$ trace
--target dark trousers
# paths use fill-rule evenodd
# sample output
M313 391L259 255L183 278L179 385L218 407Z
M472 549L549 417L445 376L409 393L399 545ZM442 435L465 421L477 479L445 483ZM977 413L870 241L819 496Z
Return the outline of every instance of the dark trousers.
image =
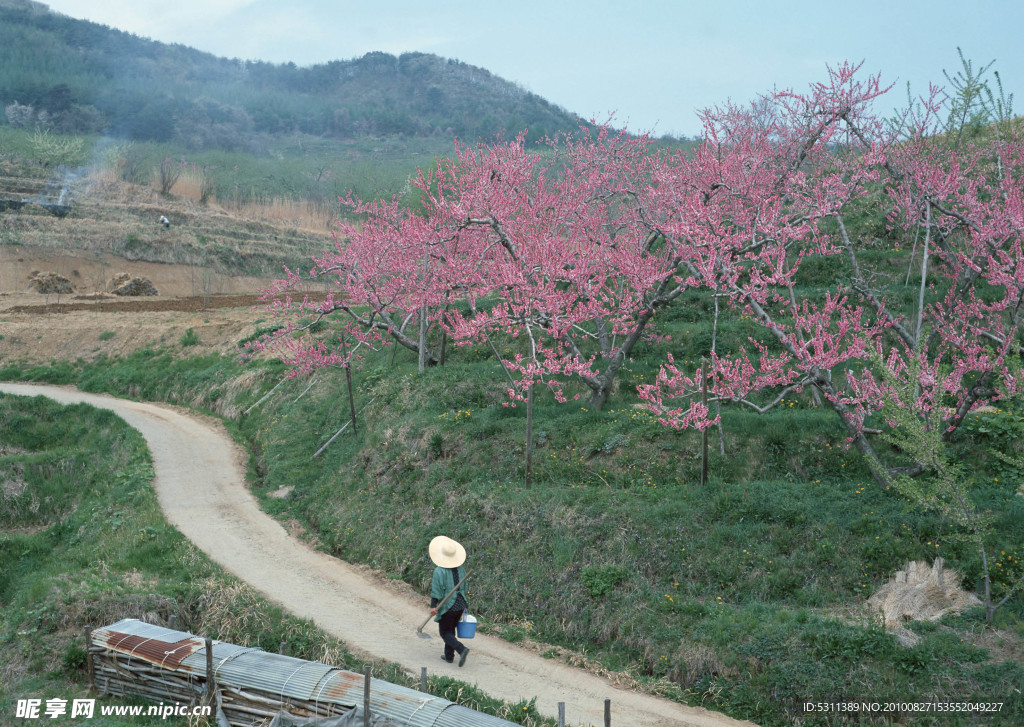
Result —
M443 614L439 622L439 633L444 642L444 657L451 662L454 658L455 653L462 654L466 647L456 639L456 625L464 612L461 610L451 609Z

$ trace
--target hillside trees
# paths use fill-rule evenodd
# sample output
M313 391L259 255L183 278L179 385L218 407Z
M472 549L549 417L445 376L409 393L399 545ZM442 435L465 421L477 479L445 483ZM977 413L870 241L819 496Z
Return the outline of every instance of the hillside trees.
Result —
M558 398L564 399L562 381L574 377L588 387L591 405L599 407L607 400L616 377L657 312L685 291L678 252L644 217L644 209L637 203L641 190L650 186L653 169L648 140L603 131L594 137L584 135L544 154L529 152L523 135L509 143L458 148L455 160L444 160L414 182L420 196L420 210L402 209L398 203L348 201L362 221L345 225L336 252L314 262L313 277L334 276L339 292L325 302L300 306L303 315L344 312L351 322L350 332L367 344L388 337L436 363L439 355L426 349L427 337L411 333L410 321L428 320L458 343L489 342L495 332L527 341L527 350L500 356L511 380L510 397L520 400L538 380L550 386ZM317 342L305 352L293 348L293 362L304 368L335 362ZM297 274L277 287L276 293L303 282Z
M398 57L383 53L308 67L226 59L179 46L161 44L89 22L61 16L47 10L0 6L0 106L31 105L36 116L45 111L43 127L72 134L102 133L135 140L178 141L196 150L220 144L234 149L261 148L264 135L297 133L341 138L388 135L490 138L508 129L575 129L579 118L482 69L428 54L408 53ZM344 108L345 118L335 114Z
M708 115L707 138L697 156L731 159L754 147L739 133L770 141L771 151L743 161L744 175L694 183L708 195L718 193L720 204L739 204L739 211L727 209L702 244L715 254L694 267L706 286L762 325L767 338L750 341L756 355L712 359L709 371L687 372L670 361L655 383L640 391L670 426L707 426L711 419L695 398L702 376L711 376L713 393L722 400L751 403L753 392L780 387L815 387L840 417L878 482L889 483L889 474L864 433L865 420L894 398L885 381L904 381L913 375L920 417L940 410L947 440L972 409L1018 393L1021 383L1020 356L1024 269L1021 241L1023 223L1024 146L1006 137L992 144L936 135L942 129L942 94L936 88L895 127L884 124L864 104L882 92L874 79L866 87L856 80L856 69L844 65L806 95L781 93L752 108ZM885 204L890 227L920 241L923 251L916 311L902 304L881 270L865 266L861 256L877 243L846 222L869 192L872 204ZM845 282L832 285L819 302L793 288L794 274L806 256L841 255L846 259ZM794 151L772 161L778 192L761 201L748 194L737 200L738 181L788 146ZM783 227L771 227L772 212L784 210L791 220ZM728 243L729 236L746 231L750 244ZM924 463L910 461L907 472L920 472ZM884 361L885 372L872 368L871 361ZM728 133L729 145L716 143Z
M835 412L879 483L888 481L888 470L866 434L865 424L891 396L873 362L884 361L887 376L914 377L919 413L940 409L949 437L973 408L1017 393L1022 381L1019 360L1024 300L1024 257L1022 252L1024 149L1007 126L995 142L944 135L942 96L936 88L894 126L872 109L887 90L877 77L863 78L858 66L842 64L805 92L779 92L745 107L729 106L704 113L705 137L693 153L658 151L651 141L601 129L554 143L543 153L529 150L522 136L511 142L465 147L415 180L418 206L348 200L360 222L346 225L336 251L315 262L311 275L335 279L337 294L323 303L295 305L306 318L346 313L351 334L368 343L391 339L437 362L424 331L428 322L457 342L490 342L495 332L527 343L503 358L513 401L542 381L564 400L566 381L582 382L596 408L608 400L616 375L650 327L654 316L688 290L721 303L758 326L745 345L727 355L708 350L708 365L688 370L670 358L653 384L640 387L640 394L669 426L706 428L716 420L696 395L706 379L713 400L766 409L788 392L810 389ZM923 248L916 301L899 291L878 252L896 244ZM322 341L305 350L292 342L292 362L305 369L339 361ZM808 262L828 260L842 269L831 282L812 281L803 271ZM879 210L885 215L885 242L874 236ZM279 285L281 292L302 282L297 274ZM906 462L911 473L923 463Z

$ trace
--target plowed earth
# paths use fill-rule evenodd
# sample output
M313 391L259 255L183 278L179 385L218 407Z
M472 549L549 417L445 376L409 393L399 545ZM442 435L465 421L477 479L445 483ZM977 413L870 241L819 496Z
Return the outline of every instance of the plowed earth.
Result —
M126 260L108 254L82 253L26 246L0 245L0 362L40 363L102 356L122 356L145 347L165 345L174 348L190 328L200 341L181 352L196 356L210 352L239 353L238 342L270 324L272 317L260 296L274 281L262 278L211 276L206 271L190 266ZM104 291L104 283L121 271L150 280L160 295L144 297L118 297ZM36 271L57 273L71 280L76 290L69 295L43 294L31 291L29 277Z

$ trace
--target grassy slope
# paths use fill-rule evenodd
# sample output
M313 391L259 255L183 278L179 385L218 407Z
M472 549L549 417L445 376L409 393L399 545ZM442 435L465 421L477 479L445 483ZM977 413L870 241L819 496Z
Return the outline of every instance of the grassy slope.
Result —
M471 602L487 630L538 648L551 657L625 672L619 677L647 689L767 725L796 723L805 701L1004 701L999 715L951 715L936 724L1018 724L1022 715L1024 609L1019 597L999 612L994 629L975 611L934 624L910 624L919 643L905 648L863 610L864 600L909 559L930 559L939 551L975 585L980 567L971 549L941 534L941 524L870 482L856 458L842 447L844 436L833 416L794 398L781 410L761 417L730 409L725 418L726 456L712 454L710 487L698 487L699 445L693 434L669 432L635 407L631 384L651 376L663 349L641 351L604 412L541 400L535 415L539 445L534 487L522 486L523 411L503 406L500 369L485 348L460 348L449 365L418 375L410 355L384 351L355 374L360 434L342 436L317 459L310 456L346 420L343 376L324 372L306 394L307 381L291 381L233 427L252 450L251 475L259 495L292 486L287 499L263 498L271 513L302 521L325 550L349 561L366 563L425 591L429 573L422 556L429 538L442 531L465 542L477 567ZM0 376L60 381L122 394L134 386L143 399L196 401L211 410L244 410L280 379L279 365L266 365L254 389L236 391L222 384L241 373L236 362L214 357L189 361L144 351L125 361L0 371ZM995 443L989 430L1011 442L1020 436L1020 416L1003 412L987 416L959 446L977 474L976 498L996 513L995 552L1007 551L996 581L1003 585L1021 568L1014 535L1024 530L1024 499L1014 495L1017 479L980 454ZM844 723L837 715L804 723Z
M535 413L539 444L534 487L522 487L524 413L502 406L500 372L487 359L417 376L410 365L367 367L359 385L361 402L377 397L362 416L361 435L335 443L319 463L308 456L345 417L340 383L325 383L295 404L295 392L282 393L270 426L256 433L260 492L293 486L287 500L265 500L267 508L305 521L326 550L426 588L421 552L432 535L446 532L466 543L477 568L471 601L487 627L513 640L536 640L544 650L622 670L646 688L767 725L802 717L801 703L866 697L907 700L1002 698L1010 703L1004 724L1014 724L1024 713L1020 698L1022 611L1019 599L996 623L1006 638L984 642L979 613L913 627L922 639L914 648L903 648L862 610L865 599L909 559L930 559L940 551L975 584L979 565L971 549L938 536L939 523L874 485L844 444L835 417L793 399L785 411L759 417L730 411L725 421L726 456L713 455L711 486L699 488L699 445L695 435L670 433L637 408L625 387L602 413L546 401ZM1024 524L1024 502L1014 495L1017 482L981 468L976 496L997 513L997 550L1009 550ZM1006 569L1020 573L1019 556L1013 550ZM632 378L651 374L638 360Z
M933 624L910 624L920 641L906 648L862 611L864 600L909 559L930 559L939 551L973 588L981 571L971 548L950 539L933 517L919 514L894 493L879 490L843 443L845 436L831 413L813 409L806 398L791 398L783 409L760 417L735 409L726 410L724 457L713 434L710 487L698 487L699 444L693 433L670 433L637 408L633 384L650 381L669 347L680 360L698 358L712 340L706 300L682 299L667 329L674 342L638 352L604 412L541 400L536 413L537 462L534 487L522 487L524 412L504 406L500 367L484 347L459 348L448 365L419 376L407 351L370 356L355 376L360 423L358 436L343 435L317 460L310 456L345 420L343 376L325 371L304 396L307 382L292 381L233 426L252 453L251 477L259 495L292 486L287 499L263 498L272 513L302 521L324 549L352 562L363 562L426 590L425 544L438 531L465 541L477 565L472 602L485 628L575 663L620 670L638 686L765 724L856 722L857 715L805 716L800 707L805 700L1005 701L999 715L943 715L936 724L1018 724L1024 721L1022 651L1024 600L1019 596L999 613L993 629L974 612ZM215 412L243 411L282 377L280 366L260 363L253 389L231 385L244 371L235 361L213 357L189 360L145 350L126 360L0 369L0 376L52 381L149 399L192 402ZM994 552L1001 553L996 585L1003 586L1020 573L1019 533L1024 531L1024 498L1014 495L1020 476L985 454L991 448L1018 448L1024 430L1020 409L979 416L958 442L956 452L976 478L975 497L995 514ZM724 322L718 341L720 351L745 339L750 323L737 319ZM823 285L841 273L833 259L804 265L809 277ZM902 280L907 261L897 256L883 262Z
M140 435L111 413L82 405L63 407L46 399L0 396L0 563L0 714L0 724L14 724L17 699L88 698L83 632L85 625L106 625L127 616L163 623L175 613L188 631L275 651L283 644L287 653L361 672L365 664L307 622L286 615L216 567L163 520L152 487L148 453ZM512 719L528 725L546 724L529 704L507 705L491 700L473 688L450 679L434 677L427 682L431 692ZM380 662L373 664L374 677L416 687L398 667ZM155 718L108 719L97 714L90 724L113 726L173 723ZM142 703L106 696L99 704Z

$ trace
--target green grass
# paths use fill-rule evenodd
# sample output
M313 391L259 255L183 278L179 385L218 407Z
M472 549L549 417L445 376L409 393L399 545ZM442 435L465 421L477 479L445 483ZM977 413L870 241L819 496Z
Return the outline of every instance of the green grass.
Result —
M717 453L717 436L712 436L711 484L699 488L699 439L691 433L669 433L621 394L601 413L540 398L534 418L538 442L533 488L522 486L524 412L504 407L494 364L486 359L417 376L410 363L385 374L369 365L364 372L356 408L377 395L362 416L359 436L338 439L318 461L309 456L340 424L341 381L326 382L298 401L286 390L260 421L243 421L242 429L254 443L253 471L260 494L293 485L287 500L263 500L269 511L305 522L330 553L373 566L426 591L425 544L437 533L447 533L468 545L477 572L470 599L486 631L560 647L628 673L648 689L762 724L842 724L842 718L802 715L804 701L843 701L859 695L904 701L929 701L940 692L952 699L999 698L1007 703L1002 715L962 715L939 724L1016 724L1024 713L1019 691L1024 672L1011 655L1019 654L1024 627L1020 597L998 614L995 629L1006 635L1007 652L981 645L979 615L945 622L908 650L863 612L864 601L907 561L943 555L976 587L982 567L971 547L944 537L940 522L872 483L858 458L843 447L845 435L834 416L794 398L784 410L762 415L730 410L725 423L726 456ZM1015 494L1017 479L988 477L990 466L978 461L975 497L995 512L995 541L1007 549L1024 527L1024 506ZM1004 589L1021 568L1015 560L998 586ZM963 457L974 457L973 442L964 442Z
M13 723L17 699L88 698L83 632L86 625L99 626L130 617L165 623L172 613L181 619L185 629L227 641L277 651L282 644L289 655L319 660L361 673L365 663L307 621L291 617L221 571L163 520L151 483L153 475L142 436L110 412L83 405L63 407L47 399L0 396L0 563L0 699L0 724ZM427 688L452 699L461 694L463 703L527 725L551 724L538 716L532 703L504 704L454 680L432 677ZM408 686L416 686L398 666L376 661L372 666L374 676ZM107 727L172 723L154 718L97 718L89 722ZM100 697L100 704L143 703L119 697Z
M182 347L186 347L198 345L200 343L200 339L197 333L190 327L180 338L180 343Z
M653 380L669 349L680 362L697 361L711 341L708 301L685 295L675 314L661 323L672 342L639 346L603 411L579 403L558 404L546 391L536 399L533 487L524 487L525 408L507 407L501 368L487 345L450 348L450 363L418 375L413 355L404 350L369 353L354 373L359 434L343 433L317 458L315 452L348 420L344 374L322 371L311 388L307 380L287 381L258 407L254 405L286 375L281 363L244 364L222 355L181 359L179 349L149 349L121 359L0 369L0 377L77 384L85 390L191 405L227 417L232 432L250 451L249 476L266 511L304 524L325 550L347 561L367 564L426 593L429 581L426 542L444 532L467 545L476 568L470 601L483 630L517 642L537 642L543 654L622 671L637 687L767 725L857 723L857 715L802 713L806 701L1003 701L1002 713L942 715L936 725L1015 725L1023 722L1024 596L1017 594L988 626L977 611L914 627L916 646L903 646L864 610L865 600L910 560L930 560L940 553L977 590L983 570L976 549L952 537L940 520L874 484L833 411L815 408L808 393L793 394L766 415L732 405L723 409L723 455L717 429L710 433L710 483L700 487L700 435L666 429L637 404L635 385ZM1016 494L1022 473L990 455L990 449L1019 454L1024 442L1024 405L1011 401L1003 411L973 416L952 443L951 453L973 475L972 498L994 518L989 553L999 553L993 572L997 599L1021 573L1024 498ZM720 351L737 347L754 329L749 319L723 316L717 339ZM826 284L837 272L824 261L808 274L808 283ZM522 342L494 339L499 350L511 352ZM285 486L293 488L285 500L265 496ZM893 269L905 270L906 257L893 256ZM566 394L587 393L579 384L569 383Z

